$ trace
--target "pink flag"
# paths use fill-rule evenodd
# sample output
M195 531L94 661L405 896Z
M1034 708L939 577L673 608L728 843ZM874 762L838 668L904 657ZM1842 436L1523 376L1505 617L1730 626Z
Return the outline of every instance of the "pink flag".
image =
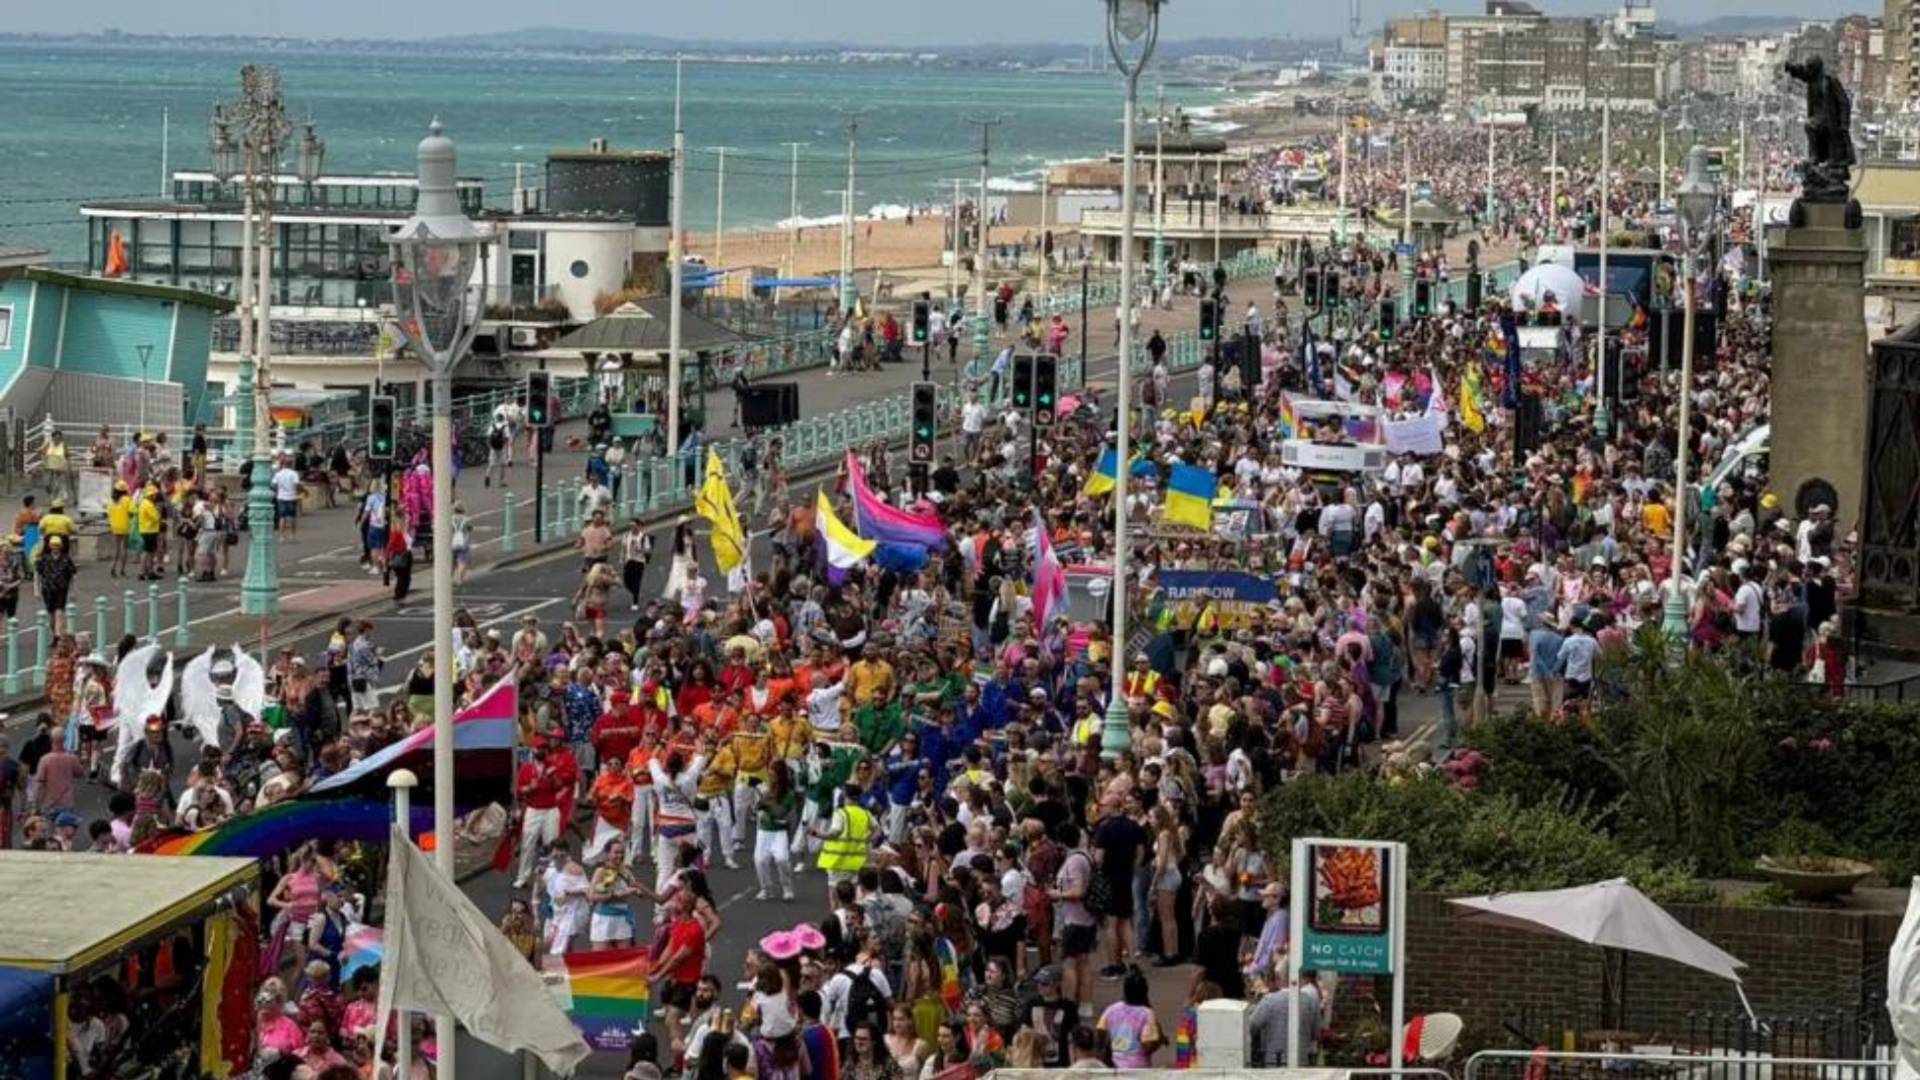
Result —
M1064 570L1058 559L1039 510L1035 507L1033 514L1036 554L1033 572L1033 602L1036 628L1044 629L1048 624L1048 613L1065 600L1066 582Z

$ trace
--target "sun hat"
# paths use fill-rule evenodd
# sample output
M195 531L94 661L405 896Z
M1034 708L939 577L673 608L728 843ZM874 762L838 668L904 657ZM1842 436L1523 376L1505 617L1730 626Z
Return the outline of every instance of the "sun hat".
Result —
M761 950L774 960L786 960L797 956L803 951L800 942L792 931L775 931L764 936L760 941Z
M813 925L804 923L795 926L790 932L802 950L817 950L825 947L827 942L823 932Z

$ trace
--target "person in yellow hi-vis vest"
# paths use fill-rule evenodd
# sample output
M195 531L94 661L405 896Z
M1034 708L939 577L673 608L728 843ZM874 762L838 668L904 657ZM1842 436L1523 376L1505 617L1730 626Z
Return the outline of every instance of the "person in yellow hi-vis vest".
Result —
M849 784L842 789L840 803L823 829L816 824L813 832L824 842L816 866L827 874L829 899L840 881L854 879L868 861L873 831L873 816L859 805L860 791L857 786Z

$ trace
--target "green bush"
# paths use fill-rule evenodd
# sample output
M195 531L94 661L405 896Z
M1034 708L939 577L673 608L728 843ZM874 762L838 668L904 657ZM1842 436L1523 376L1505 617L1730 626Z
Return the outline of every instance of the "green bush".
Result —
M1262 805L1260 820L1264 845L1284 858L1294 837L1313 836L1404 841L1409 847L1409 884L1413 889L1454 895L1563 888L1625 876L1658 900L1697 900L1707 895L1708 889L1684 869L1630 852L1601 827L1594 812L1575 799L1524 801L1512 795L1459 788L1440 776L1428 775L1387 783L1358 772L1334 777L1306 777L1270 793Z
M1920 790L1920 705L1834 705L1805 698L1798 709L1762 712L1756 726L1767 747L1745 815L1745 831L1757 840L1749 855L1832 855L1874 862L1890 880L1904 880L1920 871L1920 815L1913 807L1913 793ZM1773 844L1784 844L1800 850L1773 850Z

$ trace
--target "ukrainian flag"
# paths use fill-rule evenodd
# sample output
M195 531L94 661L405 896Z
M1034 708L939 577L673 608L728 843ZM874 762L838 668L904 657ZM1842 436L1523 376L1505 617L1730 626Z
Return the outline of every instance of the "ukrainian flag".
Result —
M1118 460L1116 448L1107 448L1097 462L1093 473L1089 475L1083 489L1083 493L1088 496L1100 496L1112 491L1117 485Z
M1163 524L1182 524L1205 530L1211 528L1212 502L1215 491L1215 479L1212 472L1202 467L1177 463L1172 470L1162 516Z

